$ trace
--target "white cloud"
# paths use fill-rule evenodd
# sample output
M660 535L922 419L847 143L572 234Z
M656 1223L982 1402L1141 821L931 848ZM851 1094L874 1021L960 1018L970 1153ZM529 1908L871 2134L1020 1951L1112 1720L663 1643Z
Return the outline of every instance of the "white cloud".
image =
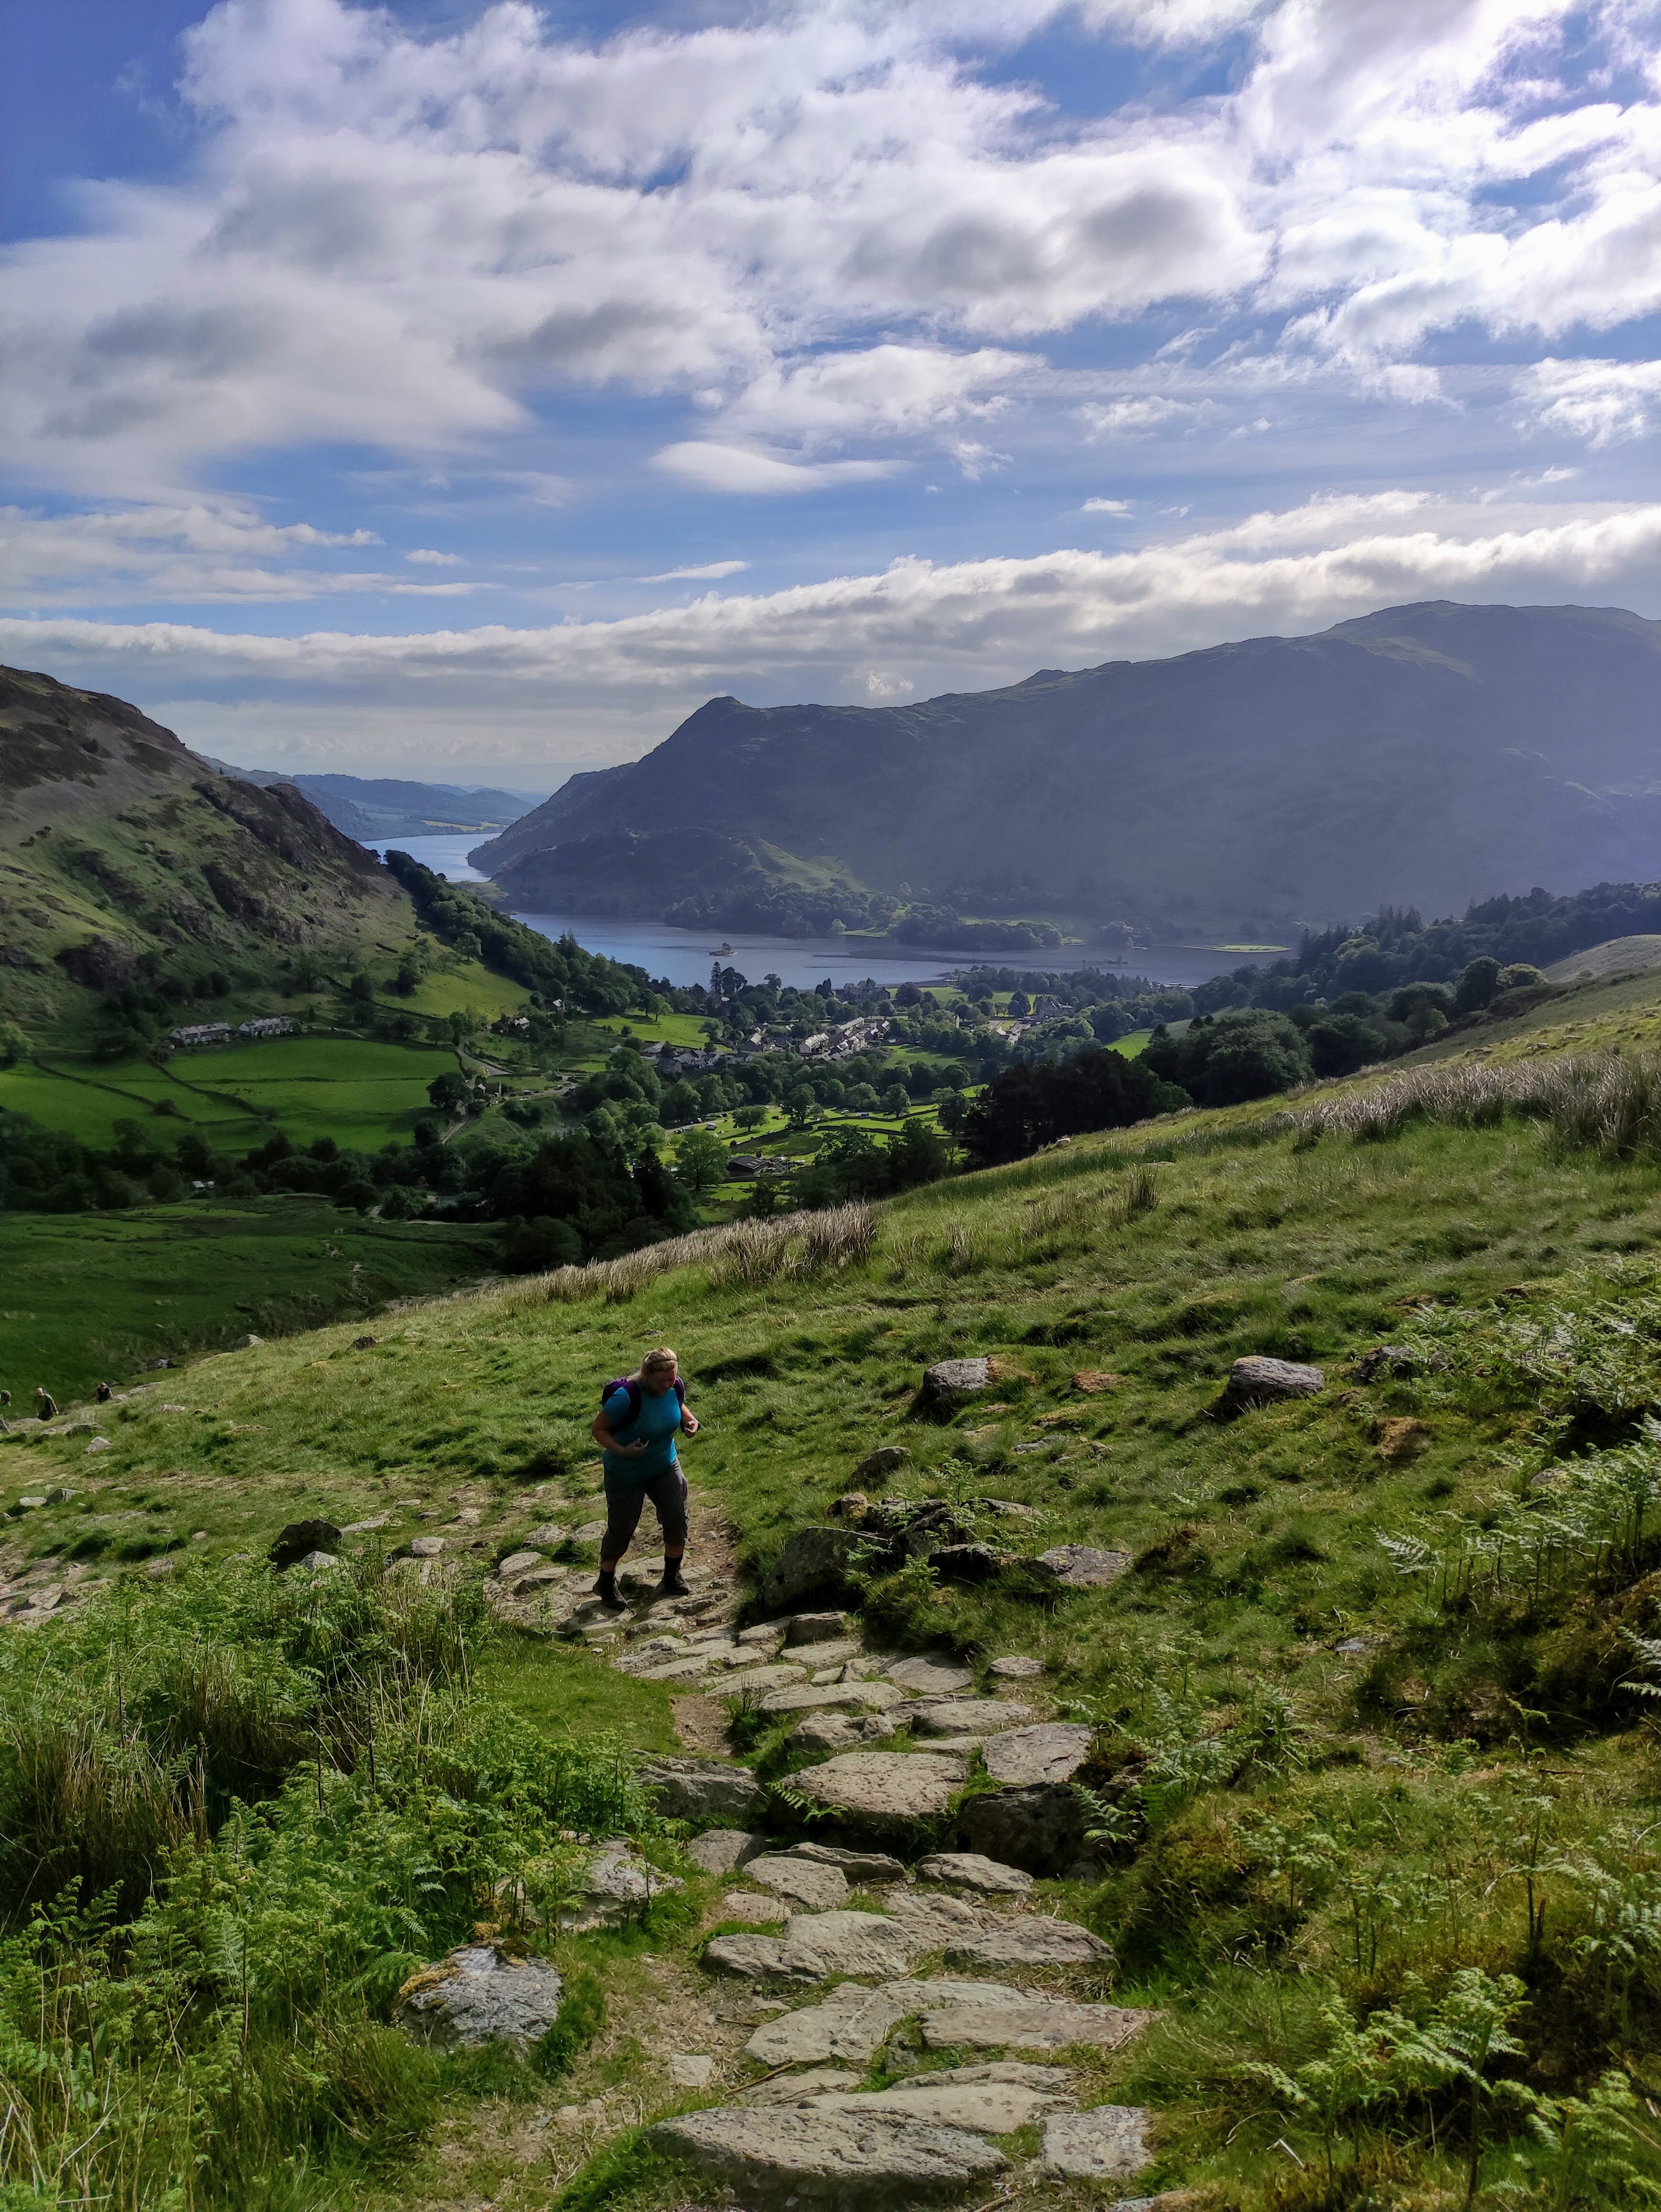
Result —
M493 762L613 758L645 749L711 692L868 700L875 678L910 696L1012 681L1035 668L1172 653L1241 635L1305 631L1384 605L1440 597L1482 601L1625 601L1656 613L1661 504L1634 505L1586 514L1535 504L1512 513L1386 493L1360 499L1333 497L1113 553L1080 550L937 566L922 560L764 594L712 595L621 618L518 630L497 625L402 635L321 632L298 637L223 634L180 623L103 624L71 618L0 623L0 656L130 696L198 744L231 757L256 757L234 729L253 714L271 742L323 743L314 733L351 727L359 764L459 758L487 744Z
M1091 498L1083 502L1080 511L1086 514L1127 514L1131 511L1130 503L1127 501L1098 496Z
M1149 101L1084 121L977 73L966 51L1007 52L1062 11L1060 0L870 9L819 0L689 29L636 28L586 45L520 0L502 0L460 28L429 35L344 0L222 0L186 41L199 158L176 185L88 188L79 232L15 247L0 269L0 434L33 482L143 496L168 493L221 456L318 443L477 458L574 385L717 396L719 435L666 449L709 489L782 489L830 447L875 436L927 437L1031 394L1040 370L1014 343L1180 301L1208 329L1245 310L1265 319L1264 356L1311 351L1362 374L1415 360L1432 334L1464 322L1542 343L1661 307L1661 106L1597 89L1598 69L1645 58L1654 11L1628 0L1079 0L1086 27L1156 47L1244 40L1232 89ZM1146 436L1194 424L1144 392L1104 403L1098 434ZM1585 38L1584 92L1558 82L1567 40Z
M732 559L680 568L654 574L642 576L633 580L644 585L680 580L719 580L744 570L750 565L743 560Z
M745 496L774 496L818 490L839 483L873 481L892 474L895 464L873 461L800 462L756 448L713 441L697 441L674 443L653 455L654 466L702 490Z
M1078 410L1090 439L1147 439L1194 423L1217 412L1215 402L1177 399L1150 394L1086 404Z
M452 566L459 564L460 556L439 550L423 548L408 550L404 556L407 562L429 566Z
M1534 365L1518 379L1519 409L1524 418L1545 428L1584 439L1596 448L1647 435L1661 421L1661 362L1574 361L1548 358Z

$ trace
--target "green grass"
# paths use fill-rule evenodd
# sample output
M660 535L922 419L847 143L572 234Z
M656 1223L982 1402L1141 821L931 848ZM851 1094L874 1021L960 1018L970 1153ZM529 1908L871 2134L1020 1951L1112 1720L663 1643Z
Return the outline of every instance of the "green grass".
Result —
M1126 1033L1113 1042L1111 1048L1129 1058L1138 1057L1153 1036L1153 1030L1146 1029Z
M1536 1473L1634 1435L1639 1409L1661 1402L1661 1169L1644 1158L1605 1165L1528 1122L1415 1123L1385 1142L1308 1137L1271 1101L1111 1134L888 1203L868 1248L739 1275L719 1249L654 1273L651 1255L595 1272L573 1300L532 1279L399 1311L358 1352L350 1322L194 1367L122 1408L91 1476L78 1438L0 1446L0 1494L81 1492L8 1524L11 1559L177 1542L216 1566L297 1514L389 1515L388 1541L448 1522L464 1583L551 1511L592 1512L594 1382L660 1339L676 1344L703 1428L685 1455L699 1499L692 1551L719 1514L752 1570L824 1511L875 1444L907 1447L895 1494L1025 1504L1039 1521L981 1520L983 1534L1022 1552L1076 1541L1127 1552L1134 1566L1110 1589L1034 1597L1031 1582L941 1584L918 1565L861 1591L873 1643L1042 1657L1045 1693L1099 1730L1089 1773L1110 1832L1101 1878L1052 1893L1112 1943L1116 1996L1162 2008L1157 2032L1084 2075L1092 2094L1154 2106L1161 2186L1196 2185L1216 2212L1451 2212L1463 2202L1463 2104L1430 2086L1347 2110L1329 2191L1317 2125L1262 2069L1291 2077L1318 2058L1336 2021L1409 2014L1429 2039L1461 1972L1522 1978L1515 2077L1539 2098L1586 2097L1610 2069L1661 2093L1661 1759L1622 1631L1660 1637L1661 1544L1652 1523L1592 1547L1585 1569L1527 1565ZM670 1693L606 1672L594 1656L513 1637L482 1648L471 1681L482 1706L541 1741L668 1743ZM454 2085L441 2130L390 2153L378 2178L336 2177L331 2207L468 2201L461 2172L506 2212L547 2203L545 2150L503 2148L499 2101ZM1609 2166L1574 2175L1517 2130L1479 2162L1482 2211L1591 2212L1644 2201ZM1250 1352L1322 1364L1320 1395L1221 1422L1211 1415L1232 1359ZM619 2005L690 1954L693 1927L669 1914L656 1930L592 1953ZM937 1358L980 1352L1002 1363L995 1393L941 1424L913 1411L920 1370ZM614 2124L666 2109L644 2011L582 2080L628 2085ZM602 2154L569 2197L666 2212L684 2186ZM1360 1354L1404 1339L1421 1345L1416 1373L1360 1380ZM1660 984L1609 1012L1609 1036L1653 1035ZM30 1650L68 1650L69 1625L31 1632ZM284 1925L301 1963L315 1942L303 1915ZM1540 1023L1506 1049L1562 1041ZM445 1818L474 1821L489 1790Z
M438 1074L456 1070L455 1054L447 1048L401 1044L344 1036L301 1036L173 1054L162 1069L143 1059L113 1062L50 1053L0 1073L0 1105L24 1113L97 1149L110 1145L118 1120L144 1117L164 1107L200 1131L216 1148L234 1152L255 1146L280 1127L299 1145L328 1135L345 1147L374 1152L390 1141L407 1142L418 1115L430 1111L426 1088ZM149 1133L166 1141L170 1124L162 1118Z
M228 1343L244 1334L276 1334L343 1316L368 1316L389 1299L428 1295L476 1276L490 1265L490 1248L478 1232L435 1224L375 1224L312 1199L272 1198L226 1206L195 1201L119 1212L70 1215L0 1214L0 1380L20 1408L39 1382L64 1400L152 1361Z

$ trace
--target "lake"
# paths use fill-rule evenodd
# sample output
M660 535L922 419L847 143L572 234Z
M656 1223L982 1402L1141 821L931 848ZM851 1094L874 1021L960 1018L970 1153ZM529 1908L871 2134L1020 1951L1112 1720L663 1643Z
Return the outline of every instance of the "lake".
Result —
M934 980L980 959L1018 968L1071 967L1087 964L1147 977L1151 981L1188 988L1253 959L1266 962L1275 954L1226 953L1200 945L1156 945L1137 951L1123 970L1075 950L1017 956L978 956L901 946L881 949L838 938L788 938L743 932L688 931L641 919L519 913L514 918L551 939L569 933L589 951L646 969L651 976L680 986L707 982L717 947L732 946L720 959L756 981L770 972L795 988L809 988L828 976L837 984L874 977L885 984ZM459 884L484 879L466 861L467 851L482 841L476 834L394 840L372 848L382 855L390 848L402 849L434 872Z

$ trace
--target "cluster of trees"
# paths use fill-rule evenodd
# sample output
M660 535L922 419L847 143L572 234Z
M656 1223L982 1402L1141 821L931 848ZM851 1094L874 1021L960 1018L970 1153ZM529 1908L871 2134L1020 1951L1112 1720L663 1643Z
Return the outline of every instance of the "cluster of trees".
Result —
M893 927L892 934L898 941L960 951L1022 952L1060 946L1063 940L1059 930L1050 924L1023 919L1005 921L965 918L950 905L914 903Z
M1162 1080L1144 1055L1135 1060L1092 1043L1066 1058L1042 1064L1013 1066L995 1078L970 1107L961 1130L964 1150L973 1166L993 1166L1024 1158L1062 1137L1130 1124L1189 1104L1189 1094Z
M822 1146L814 1159L798 1169L791 1178L790 1202L802 1207L823 1207L852 1200L891 1195L940 1179L952 1170L953 1157L946 1140L922 1121L909 1121L896 1138L879 1145L867 1132L853 1127L838 1132ZM757 1211L766 1212L780 1202L776 1194L764 1184L758 1188Z
M727 890L706 892L679 900L666 909L662 919L672 926L693 929L741 929L793 938L841 934L851 930L878 930L886 926L898 902L885 895L866 893L844 882L812 889L784 884L742 884Z

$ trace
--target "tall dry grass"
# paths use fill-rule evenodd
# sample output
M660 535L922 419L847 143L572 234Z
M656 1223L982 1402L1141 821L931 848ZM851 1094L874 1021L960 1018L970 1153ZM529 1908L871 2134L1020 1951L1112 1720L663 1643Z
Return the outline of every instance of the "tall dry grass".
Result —
M1421 1120L1471 1127L1495 1125L1509 1114L1546 1124L1551 1145L1565 1152L1588 1150L1606 1161L1661 1158L1661 1061L1651 1054L1611 1053L1546 1057L1500 1064L1427 1066L1396 1075L1371 1087L1317 1100L1305 1109L1274 1117L1280 1127L1292 1128L1303 1146L1330 1134L1363 1142L1385 1140Z
M854 1202L816 1212L799 1212L766 1219L745 1220L698 1231L613 1259L565 1267L484 1293L483 1301L499 1311L520 1311L552 1303L572 1304L599 1299L610 1304L624 1304L665 1274L684 1267L704 1267L714 1287L754 1287L781 1279L809 1278L855 1266L867 1259L877 1238L877 1217L872 1206Z

